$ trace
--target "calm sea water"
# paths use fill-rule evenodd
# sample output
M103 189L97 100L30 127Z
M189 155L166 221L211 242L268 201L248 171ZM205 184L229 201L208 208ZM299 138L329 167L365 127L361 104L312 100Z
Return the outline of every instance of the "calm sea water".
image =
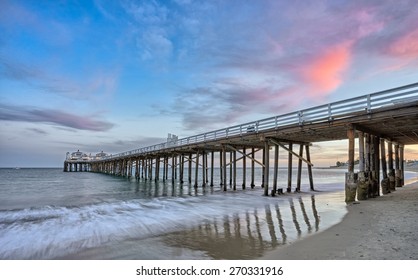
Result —
M302 179L302 193L287 194L275 197L264 197L259 185L261 172L257 172L256 187L243 190L239 179L237 191L230 190L223 192L215 180L215 186L195 189L191 185L168 182L159 182L121 178L107 175L83 172L64 172L60 169L0 169L0 259L228 259L252 259L262 256L265 252L327 228L340 221L346 212L343 190L345 170L314 169L314 180L317 192L310 192L305 170ZM287 179L287 171L281 169L279 185L284 186ZM407 173L405 177L416 179L416 173Z

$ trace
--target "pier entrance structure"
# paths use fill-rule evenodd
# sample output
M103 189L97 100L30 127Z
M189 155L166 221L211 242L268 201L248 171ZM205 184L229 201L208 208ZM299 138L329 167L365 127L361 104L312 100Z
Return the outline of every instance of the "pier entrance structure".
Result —
M90 171L122 176L159 180L179 180L181 184L187 180L196 187L214 186L214 161L219 162L220 185L226 192L228 183L234 191L237 187L237 162L242 160L243 175L241 188L254 187L255 164L262 167L262 187L265 195L275 195L283 191L292 192L292 163L297 162L297 183L295 191L300 191L301 170L303 163L307 165L310 189L314 190L312 167L309 148L311 143L324 141L348 139L348 161L345 186L347 202L369 198L390 192L403 185L404 159L404 146L410 144L418 144L418 83L407 85L315 107L229 127L184 138L170 137L167 142L90 160L64 160L64 171ZM277 186L279 149L288 154L288 186ZM358 153L359 163L358 172L354 171L355 155L355 139L358 139ZM247 169L250 165L251 181L247 182ZM269 152L274 148L274 156ZM383 178L379 178L382 170ZM259 159L256 154L262 155Z

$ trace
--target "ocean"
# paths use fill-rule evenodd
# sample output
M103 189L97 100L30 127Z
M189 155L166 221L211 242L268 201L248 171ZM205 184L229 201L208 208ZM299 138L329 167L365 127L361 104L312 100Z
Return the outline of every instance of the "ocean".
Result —
M224 193L215 179L215 187L195 188L191 184L168 181L137 180L86 172L64 172L60 169L0 169L0 259L214 259L256 259L269 251L325 229L341 221L347 211L344 201L344 170L334 169L313 169L316 191L310 191L306 171L303 171L301 193L286 194L274 197L265 197L260 186L261 172L257 171L256 187L243 190L239 179L236 192L230 188ZM287 170L279 169L279 186L284 187L287 181ZM405 172L406 181L418 179L415 172ZM293 171L293 190L296 183L296 170ZM238 169L238 179L242 170ZM215 178L219 176L216 169Z

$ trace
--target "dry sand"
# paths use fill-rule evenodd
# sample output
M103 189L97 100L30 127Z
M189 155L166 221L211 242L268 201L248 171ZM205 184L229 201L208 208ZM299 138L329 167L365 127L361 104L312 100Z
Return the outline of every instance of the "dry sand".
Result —
M418 182L397 189L394 193L348 205L348 214L343 218L342 222L326 230L268 253L261 259L315 260L325 259L330 260L334 259L353 260L381 260L385 259L398 260L418 260Z

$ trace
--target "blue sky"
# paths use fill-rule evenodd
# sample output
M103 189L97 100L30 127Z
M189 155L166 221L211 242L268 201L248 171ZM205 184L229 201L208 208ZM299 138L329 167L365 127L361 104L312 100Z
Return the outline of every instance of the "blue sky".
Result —
M195 0L139 1L128 0L118 1L4 1L0 1L0 153L0 166L61 166L66 153L79 149L88 153L104 152L115 153L163 142L169 133L177 134L181 138L205 131L272 116L415 82L418 76L418 1L268 1L199 1ZM324 165L333 164L337 160L346 160L345 143L321 143L316 145L317 160ZM418 158L417 147L408 147L407 158Z

